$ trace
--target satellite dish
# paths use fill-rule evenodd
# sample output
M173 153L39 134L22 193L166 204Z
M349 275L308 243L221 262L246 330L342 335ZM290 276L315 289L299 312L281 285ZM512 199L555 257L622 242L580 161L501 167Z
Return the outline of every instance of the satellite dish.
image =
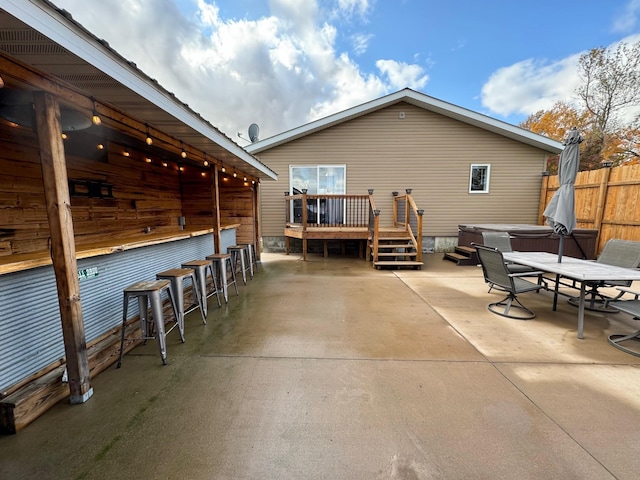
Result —
M248 129L248 133L250 141L253 143L257 142L259 139L259 127L256 123L252 123L249 127Z

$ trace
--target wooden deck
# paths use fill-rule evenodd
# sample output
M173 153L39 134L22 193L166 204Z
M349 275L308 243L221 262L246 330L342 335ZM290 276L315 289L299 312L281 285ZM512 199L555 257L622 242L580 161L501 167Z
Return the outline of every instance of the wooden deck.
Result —
M359 227L314 226L305 228L297 225L289 225L284 229L286 252L287 256L290 252L290 238L302 239L303 260L306 260L308 245L308 240L323 240L324 257L328 257L328 240L360 240L359 253L360 258L364 256L363 244L367 241L370 235L369 229L365 226Z
M376 209L372 190L366 195L336 195L330 194L310 195L304 190L299 194L291 195L285 192L285 215L286 221L284 230L286 253L290 253L290 238L301 239L303 258L306 261L308 240L322 240L324 244L324 255L328 257L328 240L343 240L343 251L346 250L344 240L355 240L359 242L360 256L373 260L374 266L380 261L379 256L393 257L396 267L398 259L410 262L411 266L421 266L422 215L424 211L417 208L410 194L411 189L407 189L405 196L393 191L394 205L392 215L394 227L380 227L380 210ZM363 255L363 245L366 245L367 253ZM384 252L379 252L382 247Z
M327 242L330 240L362 240L359 255L363 258L363 245L372 237L369 228L365 226L360 227L316 226L308 227L304 228L298 225L289 225L284 229L286 253L290 254L290 238L302 239L303 258L305 261L308 247L307 240L324 240L324 256L328 257L328 247ZM405 234L404 229L389 227L380 227L378 233L386 238L391 238Z

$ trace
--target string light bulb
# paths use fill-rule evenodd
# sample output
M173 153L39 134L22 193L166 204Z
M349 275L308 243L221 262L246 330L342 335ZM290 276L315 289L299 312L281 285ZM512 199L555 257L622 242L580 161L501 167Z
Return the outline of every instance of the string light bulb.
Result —
M61 137L64 141L65 140L68 138L67 134L63 132L61 135Z
M148 124L146 124L147 135L145 141L148 146L152 145L153 141L150 134L150 130Z
M130 156L130 153L126 148L123 152L123 156L128 157Z
M184 144L182 144L181 155L181 156L183 159L187 157L187 154L184 148Z
M233 177L236 178L237 176L237 174L234 170Z
M97 149L99 150L103 150L104 148L104 144L100 143L99 142L96 146Z
M226 172L226 168L223 166L222 166L221 170L224 174Z
M92 111L92 123L98 127L101 123L101 119L96 110L96 104L95 99L92 99L93 106Z

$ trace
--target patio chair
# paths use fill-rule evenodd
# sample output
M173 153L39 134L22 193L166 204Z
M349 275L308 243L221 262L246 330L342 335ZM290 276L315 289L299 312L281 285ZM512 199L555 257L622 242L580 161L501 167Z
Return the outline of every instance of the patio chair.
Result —
M499 249L502 253L507 252L513 252L509 233L505 232L487 231L482 231L483 245ZM532 267L521 265L506 261L507 270L511 273L530 273L536 276L538 276ZM496 286L490 283L489 292ZM542 282L542 277L538 277L541 282Z
M534 312L527 308L518 300L517 295L525 292L538 291L544 286L539 283L534 283L520 277L534 275L541 276L542 272L511 273L508 269L501 251L496 248L475 244L476 251L482 267L485 282L507 292L507 296L497 302L493 302L488 305L488 310L495 314L510 318L524 320L533 318L536 316ZM512 314L512 309L516 310Z
M621 293L615 297L616 299L609 299L605 301L605 306L615 308L620 311L628 314L632 316L633 320L640 320L640 293L623 287L618 287ZM609 343L615 347L627 353L640 357L640 329L630 334L612 334L608 336ZM635 297L632 299L620 299L627 292ZM635 349L631 347L636 347Z
M640 242L617 239L611 239L605 245L600 255L595 262L599 263L628 268L638 268L640 265ZM607 301L617 300L624 294L624 290L612 298L599 291L600 288L613 287L630 287L633 281L608 281L606 282L586 282L586 287L590 289L586 293L585 308L590 310L611 313L617 313L616 309L608 305ZM579 302L578 297L572 297L567 301L572 305L577 306Z

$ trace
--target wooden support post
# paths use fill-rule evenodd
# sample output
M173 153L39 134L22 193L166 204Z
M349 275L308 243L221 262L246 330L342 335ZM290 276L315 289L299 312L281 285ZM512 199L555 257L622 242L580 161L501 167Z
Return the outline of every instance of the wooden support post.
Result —
M307 231L306 233L307 227L307 219L308 217L307 212L308 208L307 203L307 197L306 190L303 190L302 199L302 236L303 236L302 240L303 248L302 246L303 252L303 261L306 261L307 257Z
M219 182L219 169L217 164L215 164L214 169L212 190L213 202L213 225L214 247L214 253L225 253L221 251L221 226L220 205Z
M423 233L422 235L423 227L423 218L424 210L420 209L417 212L417 230L416 234L417 246L417 255L416 260L420 262L423 260L422 246L423 238Z
M252 240L254 244L254 253L256 261L260 261L259 230L259 194L258 190L259 186L259 182L256 182L252 188L253 208L253 233Z
M610 180L611 166L608 165L601 169L601 179L598 194L594 227L598 231L596 239L596 257L601 251L600 243L601 237L601 228L605 210L608 190L609 178Z
M544 221L545 222L543 213L546 207L547 201L546 202L548 189L549 180L549 176L548 172L544 172L542 177L540 197L539 202L538 225L544 225Z
M92 396L93 390L90 384L90 377L80 295L73 226L64 149L60 121L60 108L57 99L48 93L34 92L35 113L40 152L46 206L51 238L51 250L53 266L56 280L69 383L71 403L84 403Z

